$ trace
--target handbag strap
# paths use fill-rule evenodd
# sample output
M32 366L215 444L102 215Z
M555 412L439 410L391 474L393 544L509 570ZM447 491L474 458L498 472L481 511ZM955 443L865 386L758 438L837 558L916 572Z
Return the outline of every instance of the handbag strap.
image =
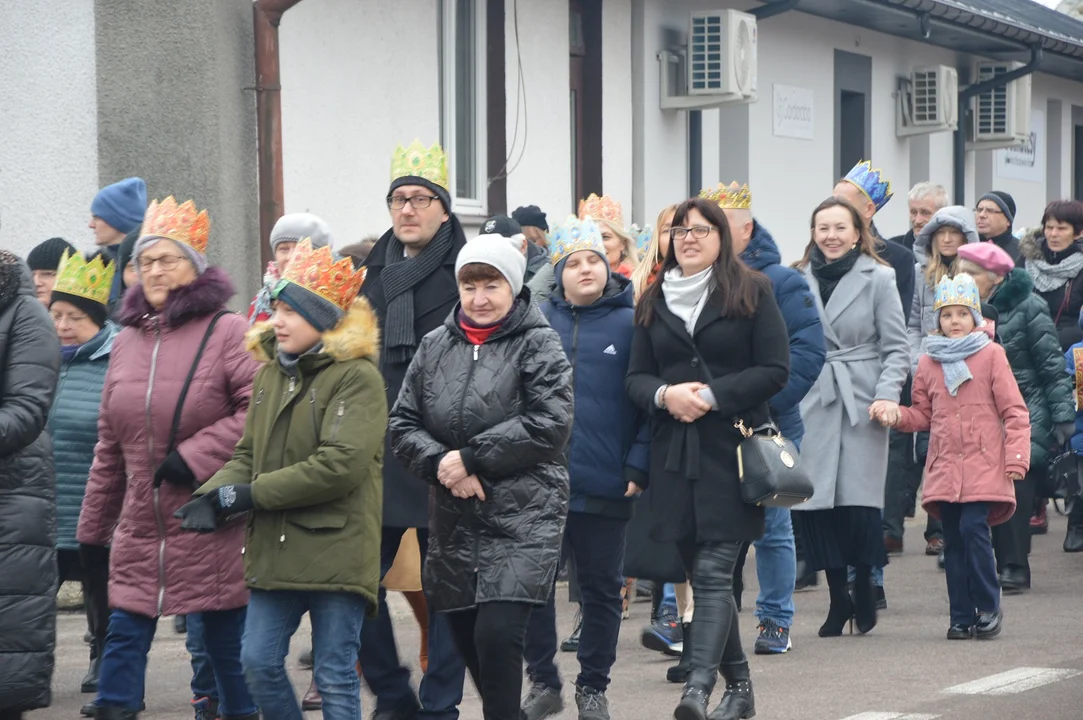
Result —
M173 452L184 405L188 391L209 340L219 319L225 315L232 313L227 310L222 310L215 315L208 326L195 355L192 365L182 386L174 414L167 444L166 455Z

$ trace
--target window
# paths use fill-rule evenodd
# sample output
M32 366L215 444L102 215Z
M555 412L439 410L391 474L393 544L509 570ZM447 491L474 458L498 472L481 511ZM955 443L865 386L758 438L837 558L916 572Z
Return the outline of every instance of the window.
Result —
M441 0L442 61L441 76L441 129L442 143L449 156L449 172L456 213L484 216L487 191L487 169L485 114L485 20L483 0Z

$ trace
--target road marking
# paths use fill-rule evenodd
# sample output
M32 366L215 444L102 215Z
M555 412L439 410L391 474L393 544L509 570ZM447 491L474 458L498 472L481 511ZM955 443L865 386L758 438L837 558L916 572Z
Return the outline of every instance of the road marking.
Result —
M1021 667L974 681L953 686L941 691L948 694L965 695L1004 695L1020 693L1083 674L1083 671L1068 669Z
M940 717L939 715L927 714L900 713L886 712L866 712L856 715L851 716L843 720L935 720Z

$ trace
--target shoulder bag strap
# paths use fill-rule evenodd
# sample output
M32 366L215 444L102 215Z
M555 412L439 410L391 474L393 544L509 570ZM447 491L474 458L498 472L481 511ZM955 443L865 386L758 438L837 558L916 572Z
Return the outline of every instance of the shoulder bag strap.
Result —
M207 344L219 319L231 312L224 310L217 313L210 322L199 346L188 374L182 386L173 418L166 450L166 456L174 450L177 435L187 394Z

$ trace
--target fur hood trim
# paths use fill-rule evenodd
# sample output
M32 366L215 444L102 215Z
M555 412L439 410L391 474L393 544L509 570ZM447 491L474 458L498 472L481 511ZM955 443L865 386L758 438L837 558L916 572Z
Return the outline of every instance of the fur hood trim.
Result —
M335 327L322 335L323 353L329 354L336 363L355 359L368 358L374 362L378 361L380 349L380 333L378 320L367 299L358 296L354 301L346 315ZM252 326L246 333L246 347L257 361L265 364L270 362L274 356L276 342L271 321L265 321Z
M122 309L116 320L123 326L139 326L149 317L157 314L165 326L178 327L190 320L215 313L224 308L229 300L235 293L234 287L227 273L220 268L210 267L191 284L171 290L162 309L156 311L147 301L141 284L130 287L124 295Z

